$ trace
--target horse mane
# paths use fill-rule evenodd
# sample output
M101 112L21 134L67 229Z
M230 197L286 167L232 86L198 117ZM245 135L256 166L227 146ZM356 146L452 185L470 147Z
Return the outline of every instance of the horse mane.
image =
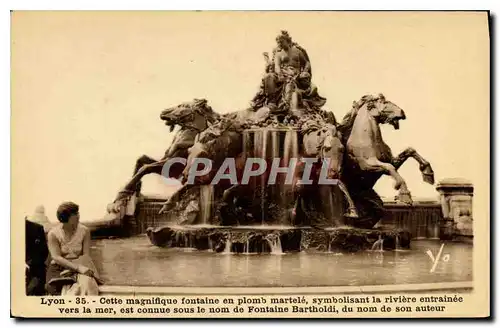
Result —
M211 123L215 123L216 122L220 119L220 115L212 109L212 107L208 105L208 101L205 99L195 99L194 102L194 109L196 110L203 116Z
M221 118L213 125L207 129L220 129L220 135L216 137L207 149L207 151L215 154L214 160L217 164L220 160L230 156L237 156L231 152L233 152L235 147L232 139L236 133L236 135L241 135L246 126L247 125L239 123L227 117L221 116ZM235 144L241 145L241 141Z
M351 133L354 122L360 109L366 104L369 110L375 107L374 102L384 96L375 97L371 95L365 95L358 101L354 101L351 109L343 118L342 122L339 122L338 129L341 133L342 137L342 142L346 143Z
M212 109L212 107L208 105L201 107L201 112L204 117L211 123L215 123L216 122L220 119L220 115Z
M222 135L226 132L234 132L241 133L248 126L245 124L243 124L236 121L231 118L224 115L221 115L215 120L213 124L212 124L204 131L201 133L205 133L210 132L216 130L220 130L220 134Z

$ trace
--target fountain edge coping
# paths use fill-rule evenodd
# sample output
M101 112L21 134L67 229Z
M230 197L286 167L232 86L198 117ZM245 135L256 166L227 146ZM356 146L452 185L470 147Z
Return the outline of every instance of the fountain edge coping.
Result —
M473 291L473 281L464 281L462 282L428 283L420 284L380 285L354 286L316 287L210 287L172 287L150 286L130 286L104 285L99 287L100 295L120 295L124 296L159 295L286 295L309 294L345 294L350 293L355 294L400 292L415 293L443 291Z

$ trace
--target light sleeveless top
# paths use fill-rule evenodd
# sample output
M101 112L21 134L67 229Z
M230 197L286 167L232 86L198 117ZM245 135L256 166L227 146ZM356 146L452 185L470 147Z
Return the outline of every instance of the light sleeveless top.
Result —
M67 259L75 259L83 255L83 242L86 234L88 230L88 228L80 224L78 224L76 231L70 239L67 238L63 230L62 225L55 227L49 233L54 235L58 241L60 246L62 256Z

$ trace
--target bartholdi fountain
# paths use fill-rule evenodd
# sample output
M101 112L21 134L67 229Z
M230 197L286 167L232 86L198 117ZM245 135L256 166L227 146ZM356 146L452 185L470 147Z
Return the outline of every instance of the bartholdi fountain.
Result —
M310 60L305 50L291 40L287 32L283 31L276 39L277 45L271 60L265 52L266 66L260 89L248 109L228 114L217 114L204 99L196 99L165 110L161 113L161 118L172 132L176 125L181 127L163 158L159 161L145 155L138 159L132 178L108 207L109 213L125 213L124 209L132 205L141 189L141 179L144 175L154 173L183 181L183 186L169 198L160 211L164 217L164 224L147 228L147 235L153 244L163 247L183 247L220 252L253 253L276 253L302 251L310 249L329 251L353 251L376 248L384 249L409 248L411 236L408 231L397 229L383 229L376 226L384 214L383 202L373 189L376 182L382 175L390 175L398 192L397 201L411 206L412 198L404 180L397 170L410 156L418 162L425 182L434 184L434 174L429 163L410 147L394 158L389 147L383 142L379 124L389 124L399 130L399 121L406 118L403 110L382 95L366 95L354 102L351 109L339 123L332 112L322 109L326 101L311 82L312 72ZM188 177L196 160L201 158L210 160L211 168L190 182ZM224 173L227 169L236 173L234 178L217 179L219 170ZM169 164L172 158L186 159L185 163ZM268 165L255 167L255 158L264 161ZM322 178L330 179L334 184L322 184ZM281 168L280 174L273 173L273 165ZM249 170L257 174L244 176ZM307 175L307 182L302 178Z

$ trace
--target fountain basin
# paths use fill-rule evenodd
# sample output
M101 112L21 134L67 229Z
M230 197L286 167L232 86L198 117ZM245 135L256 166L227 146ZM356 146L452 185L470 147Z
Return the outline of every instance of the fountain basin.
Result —
M375 252L371 250L345 253L313 251L290 252L283 255L265 254L227 254L210 251L194 251L188 248L171 248L152 245L146 234L127 238L98 239L91 242L91 255L107 288L114 288L118 286L130 286L129 290L139 293L142 288L148 289L148 295L177 293L176 288L192 287L192 293L202 293L203 288L210 288L212 294L225 287L224 293L245 293L248 287L261 288L264 293L266 288L279 287L282 293L293 293L293 288L306 287L327 292L330 287L334 294L354 291L366 291L366 287L373 286L372 292L400 292L410 289L414 291L420 289L429 291L428 285L437 284L441 289L447 284L472 284L473 278L472 266L473 252L473 245L456 242L447 242L442 253L450 254L450 260L446 263L442 261L432 273L433 262L429 260L428 249L434 254L438 253L442 244L440 240L412 239L411 250ZM180 293L190 293L184 289Z
M151 243L158 247L179 248L191 248L199 250L211 250L216 252L239 253L280 253L297 252L310 250L317 251L354 252L373 249L378 250L409 249L411 237L410 232L400 229L383 230L375 229L363 229L348 227L318 229L307 227L263 226L239 226L235 227L215 226L165 226L154 229L150 227L147 231L147 235Z

